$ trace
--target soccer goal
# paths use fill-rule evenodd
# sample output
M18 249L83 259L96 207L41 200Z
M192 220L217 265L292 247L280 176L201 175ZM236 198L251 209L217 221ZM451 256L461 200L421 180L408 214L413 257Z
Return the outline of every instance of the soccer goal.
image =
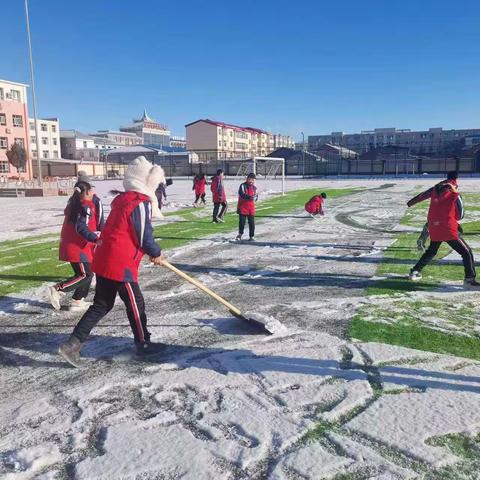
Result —
M283 196L285 193L285 159L277 157L254 157L247 160L241 164L237 172L237 177L244 177L251 173L255 173L257 180L264 180L266 186L269 181L276 180L281 180L281 191Z

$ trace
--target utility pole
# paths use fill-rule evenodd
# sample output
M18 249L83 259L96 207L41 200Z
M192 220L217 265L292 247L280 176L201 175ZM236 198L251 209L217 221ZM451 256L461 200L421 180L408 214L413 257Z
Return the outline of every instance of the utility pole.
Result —
M303 169L302 178L305 178L305 138L303 130L301 133L302 137L302 161Z
M37 157L38 181L40 187L43 187L42 169L41 165L40 148L38 124L36 108L36 95L34 73L33 60L31 39L30 26L29 15L28 0L25 0L25 5L26 25L28 42L29 52L30 74L31 78L32 94L32 102L34 119L35 129L35 134ZM25 120L25 124L27 127L27 133L29 130L29 120L27 117ZM28 145L28 139L26 139L27 143Z

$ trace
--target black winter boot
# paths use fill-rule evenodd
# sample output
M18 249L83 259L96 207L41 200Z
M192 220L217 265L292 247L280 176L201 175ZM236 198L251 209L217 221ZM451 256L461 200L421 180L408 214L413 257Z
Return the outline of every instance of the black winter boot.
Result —
M80 351L82 347L82 344L78 338L73 335L71 335L69 339L64 343L61 344L58 350L59 354L69 363L74 367L78 367L81 365L80 360Z

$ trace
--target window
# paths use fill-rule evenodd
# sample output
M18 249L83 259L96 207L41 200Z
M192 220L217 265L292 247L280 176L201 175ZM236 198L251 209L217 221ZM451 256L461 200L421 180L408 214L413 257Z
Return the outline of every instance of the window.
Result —
M59 152L56 150L54 150L53 153L53 157L55 158L59 158Z
M35 130L35 126L34 123L30 123L30 130Z
M45 150L41 153L43 154L43 158L45 159L49 158L49 151L47 150Z
M35 158L37 157L37 150L32 150L32 157Z
M222 145L222 141L217 142L219 143L219 147L223 146Z
M0 149L7 149L8 147L8 139L5 137L0 137Z
M53 145L57 145L57 138L54 138L52 139Z
M0 125L6 125L6 115L4 113L0 113Z
M23 117L20 115L12 115L13 122L13 126L16 127L23 127Z
M3 88L0 88L0 100L4 100L4 92Z
M22 138L15 138L14 140L16 144L20 145L20 146L24 147L24 139Z
M87 148L87 141L83 141L83 148Z
M48 145L48 137L42 137L42 144L44 145Z
M9 173L10 169L9 164L9 162L2 161L1 163L0 161L0 173Z
M56 126L57 125L53 124L51 126L51 130L52 132L56 132L57 131Z
M36 144L36 138L35 136L31 136L30 139L30 141L32 144Z
M41 131L47 132L48 130L47 124L42 123L41 126Z
M12 100L19 102L21 101L20 92L19 90L11 90L11 96Z

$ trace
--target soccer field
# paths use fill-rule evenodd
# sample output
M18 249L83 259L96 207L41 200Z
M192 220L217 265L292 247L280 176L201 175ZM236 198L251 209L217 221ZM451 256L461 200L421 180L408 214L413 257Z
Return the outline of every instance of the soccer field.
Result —
M480 467L480 347L479 292L463 290L461 257L445 248L434 265L425 268L423 281L413 284L405 278L418 257L415 240L426 218L425 205L406 211L406 200L435 183L433 179L385 180L288 180L286 197L278 196L280 181L259 181L256 242L234 242L237 220L235 208L237 179L226 181L231 208L224 225L211 225L211 201L205 209L192 209L191 181L181 179L168 188L167 219L155 224L155 235L170 261L246 312L276 318L283 327L269 337L230 315L225 308L164 268L143 264L139 274L152 338L166 345L163 353L143 362L133 356L131 332L122 304L119 300L110 314L100 323L82 351L83 367L74 370L57 355L58 344L65 340L82 314L53 310L45 299L46 279L22 286L20 277L35 277L34 261L23 253L43 245L38 264L52 279L69 271L54 259L66 198L26 199L0 199L4 212L0 238L4 256L0 264L0 286L13 292L0 298L0 347L2 394L0 400L0 477L8 479L307 479L475 479ZM465 238L477 254L480 244L480 180L459 180L466 206ZM328 191L325 217L310 218L302 206L314 192ZM97 182L96 189L108 207L108 190L121 186L113 182Z

